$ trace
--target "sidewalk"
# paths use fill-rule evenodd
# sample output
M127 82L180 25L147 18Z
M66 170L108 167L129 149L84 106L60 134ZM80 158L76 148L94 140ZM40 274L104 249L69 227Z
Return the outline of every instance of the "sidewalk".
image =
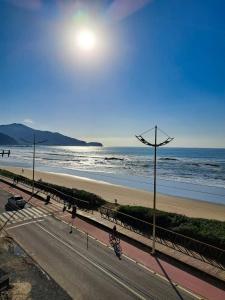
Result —
M127 256L136 262L141 264L148 268L158 276L162 276L168 280L172 284L177 284L207 299L225 299L225 291L222 290L222 282L220 288L210 282L207 282L207 274L217 277L224 281L225 277L225 272L188 256L182 253L177 252L172 249L156 243L156 249L160 252L154 257L149 254L143 247L139 248L133 245L135 241L146 248L151 246L151 241L148 239L118 225L117 226L118 231L122 234L121 239L121 245L123 250L123 254ZM78 217L75 221L75 226L80 230L87 233L109 247L108 232L113 227L113 223L105 219L102 219L100 214L97 211L92 214L78 210ZM47 212L55 214L54 216L63 221L69 223L71 222L71 214L67 212L62 213L62 207L63 205L51 199L51 203L48 205L36 198L32 198L30 203L35 206L44 206ZM0 188L12 193L21 194L25 199L29 199L29 195L14 188L10 187L7 184L0 182ZM206 273L204 280L198 276L197 272L193 272L193 267ZM191 266L190 268L177 262L173 258L177 259ZM18 188L22 188L30 192L30 188L19 185ZM133 243L128 242L128 238L132 238ZM168 257L170 256L174 257L171 259ZM160 254L165 252L165 255ZM45 197L44 193L42 196Z

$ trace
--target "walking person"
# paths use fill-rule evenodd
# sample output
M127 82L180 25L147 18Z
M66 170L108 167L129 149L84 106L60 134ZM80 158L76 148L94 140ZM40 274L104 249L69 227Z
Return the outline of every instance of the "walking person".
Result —
M77 208L76 205L73 205L72 208L71 223L71 228L70 233L74 232L73 231L72 229L73 229L74 220L76 217L77 212Z
M117 229L115 224L112 230L112 236L114 240L116 237Z

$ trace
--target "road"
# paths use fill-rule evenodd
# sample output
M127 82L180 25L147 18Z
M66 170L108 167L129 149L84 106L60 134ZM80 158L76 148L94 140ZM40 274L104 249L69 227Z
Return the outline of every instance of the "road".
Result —
M116 296L119 299L194 299L192 296L169 283L163 279L156 276L147 270L124 257L120 260L117 258L112 250L93 239L89 238L87 250L87 238L85 234L76 230L70 235L68 225L51 217L37 219L41 222L29 223L11 224L7 230L10 234L39 264L60 286L62 286L73 299L111 299L115 300Z
M70 291L70 295L75 299L77 298L70 289L65 287L67 283L66 275L70 277L72 270L63 262L68 269L68 271L60 282L61 271L57 275L57 269L51 268L61 263L61 257L70 249L75 256L79 255L79 259L85 259L87 254L85 251L86 236L80 232L88 232L100 242L94 241L98 245L92 248L89 243L88 255L93 255L89 260L85 260L84 264L91 265L103 273L108 279L116 281L116 283L130 291L134 298L141 298L141 295L132 290L133 285L138 290L144 289L145 298L152 299L190 299L190 294L185 293L181 286L186 287L185 291L189 290L197 295L201 295L200 299L225 299L224 286L220 284L216 281L208 282L206 277L200 277L193 273L160 258L151 256L146 252L123 240L121 242L124 252L122 261L117 260L113 261L104 258L99 247L104 248L110 258L116 258L110 249L106 247L109 243L108 234L105 230L99 228L79 217L75 219L75 223L78 228L71 236L69 232L68 224L71 220L71 214L62 211L62 205L53 201L47 206L41 201L35 197L31 199L30 203L27 208L19 211L16 215L12 215L12 212L4 212L4 205L9 194L2 193L1 198L1 188L13 194L20 194L29 202L30 196L25 193L0 182L0 225L4 223L10 218L7 224L8 232L17 230L21 227L22 233L14 234L15 238L20 237L22 243L27 246L27 251L36 254L33 258L39 260L45 270L55 279L59 278L57 282L63 287ZM38 245L33 246L34 249L30 249L26 243L33 234L33 233L26 234L25 241L23 239L23 227L32 227L35 226L39 227L38 231L42 231L41 236L37 240L41 243L45 242L45 251L42 252L42 257L37 256L41 253ZM127 274L123 268L123 263L127 256L129 256L128 264L132 264L131 261L138 262L139 265L135 264L133 272L140 272L135 269L137 266L142 270L138 279L133 280L130 285L125 286L124 281L129 282L132 273ZM55 248L51 250L53 255L60 258L50 265L50 261L42 261L45 255L47 257L48 252L51 248L48 244L52 239L57 241ZM141 279L150 274L154 277L147 277L150 292L146 292ZM120 264L115 269L119 272L118 277L122 278L122 282L110 275L115 273L114 267L115 261ZM53 215L59 219L52 229L50 225L45 223L55 219L48 218ZM58 243L66 249L61 256L55 252ZM95 272L90 275L82 275L85 279L85 288L93 283L88 281L88 276L95 276ZM73 242L75 234L81 234L80 240ZM95 261L99 260L100 255L100 267L95 264L91 264L91 260ZM161 282L163 278L168 280L166 286ZM80 299L88 299L88 296L83 297L81 292ZM47 241L42 235L47 233L48 237ZM105 264L107 272L101 266L101 264ZM71 286L73 285L77 278L73 278ZM66 227L64 228L58 227L60 223ZM147 275L142 272L148 268ZM73 270L80 269L76 266L73 266ZM97 247L96 253L91 252ZM125 298L119 294L120 298ZM32 243L37 244L31 239ZM102 288L97 289L101 292ZM101 299L99 295L96 297ZM61 223L60 221L67 223Z
M7 192L2 190L0 190L0 214L4 212L5 212L5 205L7 202L8 197L12 196Z
M116 296L120 299L193 299L193 298L177 289L166 281L159 278L149 272L126 258L119 260L110 249L90 238L87 249L86 235L76 230L70 235L68 225L49 217L43 221L17 227L18 225L11 226L10 233L38 262L69 294L73 299L115 299Z

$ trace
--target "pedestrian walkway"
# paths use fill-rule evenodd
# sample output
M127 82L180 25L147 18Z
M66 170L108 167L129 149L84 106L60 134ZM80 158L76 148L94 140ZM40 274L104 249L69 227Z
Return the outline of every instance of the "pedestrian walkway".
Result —
M200 299L210 299L225 300L225 292L222 287L206 281L205 278L197 276L194 272L178 265L172 263L173 260L168 257L166 260L159 255L155 256L152 256L147 252L136 247L125 240L121 239L121 245L124 252L122 253L137 263L141 263L145 267L146 267L158 276L161 276L167 280L173 285L179 285L200 296ZM100 241L102 243L110 247L109 236L107 231L113 227L113 223L100 217L102 216L97 212L92 213L84 212L79 210L76 218L74 224L76 228ZM59 219L67 223L68 223L68 231L71 221L71 213L66 211L63 213L62 209L63 205L51 199L50 205L45 205L44 201L41 201L34 197L30 201L31 205L39 209L41 206L47 213L52 214ZM24 192L16 190L18 189L10 186L4 183L0 182L0 187L14 194L21 194L27 201L31 197ZM131 237L137 240L143 238L134 232L130 232L128 229L118 226L118 231L123 233L126 236L132 235ZM99 223L103 227L95 226ZM43 194L44 199L47 196ZM137 235L134 238L133 235ZM205 272L207 274L207 268ZM181 257L181 262L183 258Z
M6 225L6 229L9 225L13 224L29 220L36 219L44 217L46 217L48 214L45 209L39 207L39 208L32 207L28 207L21 210L15 211L10 211L0 214L0 226L3 226L5 223Z

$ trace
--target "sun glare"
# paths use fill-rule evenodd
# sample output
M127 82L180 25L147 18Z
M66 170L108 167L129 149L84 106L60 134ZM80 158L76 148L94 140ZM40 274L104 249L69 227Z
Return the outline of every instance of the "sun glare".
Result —
M91 51L95 49L97 40L96 35L92 30L88 29L82 29L78 31L76 37L76 43L80 50L87 51Z

